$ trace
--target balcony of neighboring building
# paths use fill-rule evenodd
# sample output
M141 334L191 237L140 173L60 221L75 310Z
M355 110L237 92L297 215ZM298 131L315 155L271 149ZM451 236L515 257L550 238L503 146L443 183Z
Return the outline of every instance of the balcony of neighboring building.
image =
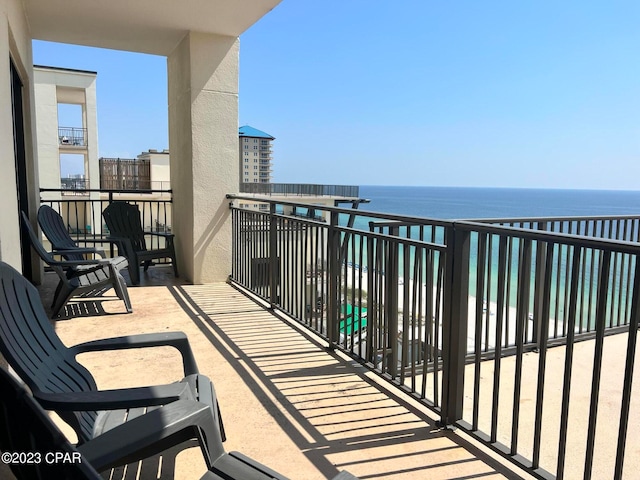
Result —
M69 127L58 127L58 138L60 147L80 149L81 148L86 148L88 145L87 128Z

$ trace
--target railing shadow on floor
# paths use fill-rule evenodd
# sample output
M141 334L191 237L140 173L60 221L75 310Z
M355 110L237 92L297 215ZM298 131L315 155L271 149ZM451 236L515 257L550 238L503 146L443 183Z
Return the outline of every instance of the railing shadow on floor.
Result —
M243 307L238 308L238 302L220 298L213 301L207 286L178 286L169 288L175 299L214 348L220 352L287 435L323 475L331 477L340 469L355 465L368 466L356 474L363 479L388 478L392 475L429 473L438 468L453 468L460 478L473 478L501 474L508 478L522 478L519 474L456 433L436 427L434 418L402 396L374 381L360 364L335 351L326 350L321 340L293 323L241 289L236 288L238 294L244 297ZM268 318L268 326L257 330L255 322L264 323L264 318ZM391 453L387 447L397 447Z

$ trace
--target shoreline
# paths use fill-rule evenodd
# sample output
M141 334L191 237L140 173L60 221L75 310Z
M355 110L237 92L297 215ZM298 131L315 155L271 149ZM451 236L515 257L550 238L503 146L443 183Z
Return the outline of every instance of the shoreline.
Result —
M488 306L483 304L482 332L483 336L480 350L495 349L498 320L498 307L496 302L490 302ZM515 345L516 341L517 311L516 307L509 306L503 310L502 346L507 340L507 345ZM361 288L363 296L367 296L367 287L369 270L356 268L347 264L346 284L348 288ZM476 311L477 299L474 295L468 295L468 313L467 352L475 352L475 335L477 319ZM404 312L405 288L409 289L408 295L410 306L413 302L413 297L416 290L413 279L404 284L404 278L398 278L398 312ZM422 285L419 294L422 300L421 317L426 319L426 313L427 307L426 302L428 290L426 285ZM528 311L526 322L526 330L531 337L534 326L533 315ZM549 327L549 338L553 335L554 320L550 318ZM414 337L418 338L426 338L425 326L422 324L420 335ZM384 273L379 273L383 283L380 287L383 293L385 288ZM431 298L435 300L437 293L435 286ZM487 329L489 333L489 342L485 342ZM356 270L355 277L357 284L353 285L354 269ZM442 324L440 321L439 326L440 334L442 329ZM399 325L399 333L402 333L402 327ZM443 305L440 300L439 305Z

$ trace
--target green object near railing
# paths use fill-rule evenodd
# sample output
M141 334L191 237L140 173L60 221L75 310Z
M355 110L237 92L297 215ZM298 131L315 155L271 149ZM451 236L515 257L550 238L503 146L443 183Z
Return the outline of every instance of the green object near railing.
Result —
M367 308L355 306L351 304L342 304L340 312L341 318L343 318L339 323L339 332L350 336L353 331L358 331L367 327L367 322Z

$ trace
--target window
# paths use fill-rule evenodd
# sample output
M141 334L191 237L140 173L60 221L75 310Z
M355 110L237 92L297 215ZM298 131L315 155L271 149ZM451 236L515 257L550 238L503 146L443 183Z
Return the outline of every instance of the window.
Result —
M245 138L244 141L246 143L248 143L248 138Z
M254 139L254 143L257 143L259 141L256 139Z

